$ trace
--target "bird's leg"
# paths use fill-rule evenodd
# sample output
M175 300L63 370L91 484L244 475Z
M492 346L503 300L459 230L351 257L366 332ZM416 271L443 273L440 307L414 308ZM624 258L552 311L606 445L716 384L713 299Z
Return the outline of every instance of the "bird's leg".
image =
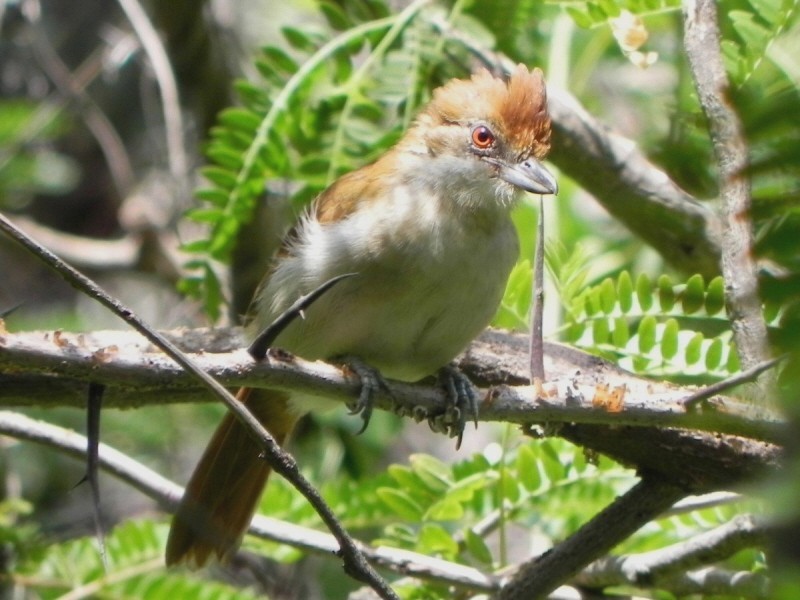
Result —
M350 414L354 415L359 414L363 422L358 434L364 433L369 423L373 411L374 397L375 393L380 389L388 390L385 380L378 370L367 364L359 358L347 356L341 360L345 367L359 377L361 385L360 393L356 400L347 404Z
M433 431L446 433L451 437L457 437L457 449L460 447L467 418L471 417L477 428L478 408L478 396L473 385L467 377L453 365L447 365L439 370L438 377L439 383L446 389L447 403L443 413L428 416L429 425Z

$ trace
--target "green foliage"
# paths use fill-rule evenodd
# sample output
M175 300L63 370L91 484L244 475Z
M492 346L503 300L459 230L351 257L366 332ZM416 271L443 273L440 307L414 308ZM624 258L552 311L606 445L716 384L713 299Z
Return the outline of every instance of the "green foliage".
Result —
M68 122L58 110L45 104L40 105L20 100L1 100L0 105L0 208L20 208L35 194L62 194L68 192L76 185L79 175L78 167L68 156L55 150L51 144L68 129Z
M584 28L590 28L608 25L608 20L619 16L622 10L627 10L633 14L642 15L680 9L680 2L676 0L596 0L583 2L559 2L565 6L566 11L578 26Z
M623 271L615 278L608 277L598 284L580 290L573 284L585 278L585 269L573 260L551 258L551 270L560 282L560 294L565 310L564 337L569 343L600 354L635 371L679 381L707 382L723 378L738 370L738 360L724 306L723 280L719 276L706 284L701 275L694 275L679 284L666 275L662 275L655 281L643 273L634 280L628 271ZM558 269L552 267L553 262L558 262Z
M722 41L722 48L727 63L726 68L733 82L739 86L747 82L753 75L767 55L768 48L788 27L796 7L795 0L750 0L745 10L740 9L727 11L727 17L733 32Z
M30 559L20 566L19 573L23 576L16 585L25 589L26 596L45 599L62 597L66 592L83 591L82 597L106 598L141 598L154 599L213 597L222 600L227 598L241 600L258 597L245 591L220 583L199 580L179 570L166 571L163 567L163 550L166 537L166 525L145 520L127 522L113 530L106 540L107 566L103 564L95 538L87 537L48 545L47 553L35 560Z

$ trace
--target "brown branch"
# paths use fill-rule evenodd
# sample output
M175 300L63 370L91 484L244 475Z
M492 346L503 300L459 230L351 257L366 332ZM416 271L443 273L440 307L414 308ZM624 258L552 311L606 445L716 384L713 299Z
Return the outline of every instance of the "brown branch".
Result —
M768 579L763 573L738 572L719 569L710 570L706 566L728 558L737 552L746 548L761 547L766 543L772 527L752 516L747 514L737 516L720 526L699 534L688 540L648 552L637 554L607 557L594 562L581 572L575 580L577 585L594 589L600 589L611 586L630 585L665 589L681 595L688 595L694 593L736 595L751 598L767 598L769 590Z
M637 377L593 356L556 344L545 344L545 367L549 378L543 389L528 385L527 337L490 330L473 343L459 361L459 368L486 391L478 419L518 424L528 430L539 422L549 424L560 436L611 455L623 462L661 472L664 478L701 491L724 488L759 471L775 469L781 458L781 449L768 441L780 441L784 433L784 422L755 415L751 406L718 394L688 411L682 402L694 389ZM86 381L106 384L105 406L116 407L212 400L207 391L143 338L131 332L110 331L81 334L38 332L0 335L0 402L5 405L83 405ZM359 383L332 365L282 357L256 362L248 355L236 330L184 330L165 335L191 353L194 362L227 386L264 387L323 396L346 404L358 395ZM447 399L439 386L387 382L387 389L376 392L374 407L419 419L441 411ZM611 410L600 401L611 394L618 394L619 404ZM541 391L547 392L547 398L536 398Z
M687 494L684 490L662 481L658 478L645 476L640 482L585 524L574 534L546 553L520 566L497 596L498 600L518 600L534 598L541 598L575 575L586 565L598 557L602 556Z
M721 265L725 283L726 300L742 368L752 367L770 358L766 324L763 317L758 290L757 270L753 254L753 234L750 212L751 204L750 183L746 173L748 154L742 124L731 103L729 82L725 70L721 50L716 1L711 0L687 0L683 3L684 23L684 44L701 106L707 118L718 166L722 218L724 223L721 239Z

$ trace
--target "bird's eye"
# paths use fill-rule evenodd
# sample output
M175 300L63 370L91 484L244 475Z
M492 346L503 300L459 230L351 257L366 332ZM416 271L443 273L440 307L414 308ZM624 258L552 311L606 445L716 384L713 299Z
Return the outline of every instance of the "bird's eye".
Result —
M477 148L482 150L487 149L493 145L495 141L495 136L489 128L483 125L477 125L472 131L471 137L473 145Z

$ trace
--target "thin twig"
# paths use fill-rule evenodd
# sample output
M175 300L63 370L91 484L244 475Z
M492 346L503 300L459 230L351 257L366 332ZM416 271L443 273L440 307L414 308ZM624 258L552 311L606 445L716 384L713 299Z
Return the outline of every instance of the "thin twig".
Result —
M545 382L543 332L544 292L544 206L543 197L540 195L536 243L534 261L531 315L530 345L529 352L531 382Z
M683 4L684 24L684 44L701 107L707 118L714 150L717 160L722 216L724 223L721 240L721 267L725 283L726 302L739 357L743 368L748 369L769 359L769 344L758 291L757 267L753 257L754 242L751 215L751 197L750 182L747 174L748 152L742 124L731 102L731 88L725 69L722 54L716 2L712 0L685 0Z
M786 358L786 356L783 356L764 361L721 381L706 386L694 393L686 397L683 401L684 407L688 409L699 403L725 391L741 384L755 380L760 374L770 369Z
M331 288L344 279L357 275L357 273L346 273L331 278L307 294L303 295L297 300L258 335L248 348L248 352L255 360L259 361L264 359L268 350L272 345L277 337L292 321L301 316L306 309Z
M84 480L90 485L92 504L92 512L94 520L95 530L102 562L107 571L108 561L105 540L105 531L103 525L101 511L99 479L99 451L101 414L103 397L105 386L92 382L88 387L87 417L87 440L86 467L87 471Z
M256 418L223 386L201 368L168 339L150 327L117 299L110 296L91 280L62 261L56 256L27 236L0 214L0 229L62 277L71 285L108 308L148 339L182 367L196 376L221 400L247 428L264 450L273 469L287 479L312 505L326 525L340 543L340 552L347 572L356 579L368 584L385 598L398 598L389 586L368 563L356 544L321 497L319 493L301 474L294 459L282 449L272 436Z
M152 67L161 96L163 109L167 148L167 157L170 167L170 171L180 187L188 186L187 176L189 163L184 145L184 125L177 82L165 48L160 38L142 5L136 0L117 0L139 39Z
M577 578L578 585L596 588L628 584L636 585L646 580L653 587L663 587L674 592L676 584L686 586L687 582L678 582L673 578L682 576L694 570L726 559L743 549L763 546L767 541L771 526L762 520L744 513L717 527L694 536L690 539L648 552L602 558L588 566ZM716 573L717 588L713 592L764 598L768 590L768 578L761 574L728 572L727 585L722 573ZM704 593L712 593L711 588Z

